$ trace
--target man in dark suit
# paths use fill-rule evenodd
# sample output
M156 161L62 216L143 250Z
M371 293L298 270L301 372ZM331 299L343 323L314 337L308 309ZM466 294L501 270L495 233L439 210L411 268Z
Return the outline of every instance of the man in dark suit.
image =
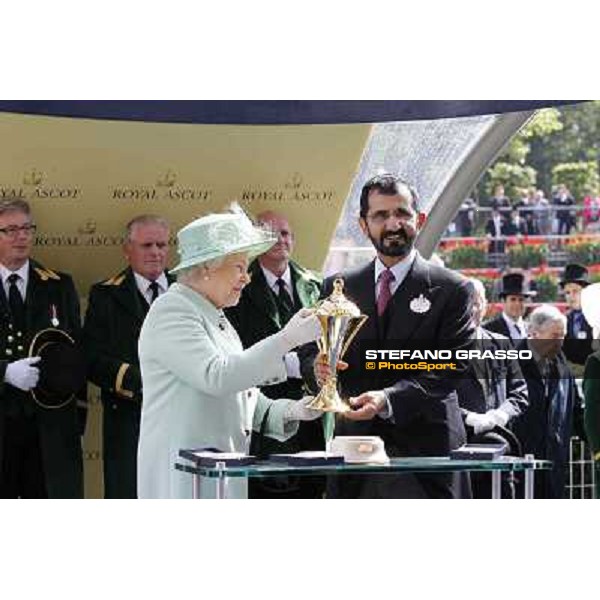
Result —
M506 430L514 420L526 410L528 405L527 385L523 377L518 360L512 359L487 358L472 361L466 375L461 379L458 391L459 404L465 420L468 442L473 443L484 441L488 438L492 441L505 441L510 445L512 438ZM503 335L489 331L480 325L487 309L487 301L484 287L480 280L470 279L474 289L474 301L473 320L476 328L477 348L485 351L508 350L514 348L509 339ZM489 473L473 473L471 475L473 498L491 498L491 481ZM506 477L505 496L514 497L514 482L512 477ZM518 452L517 448L510 448L511 453Z
M501 334L515 342L522 339L526 339L527 333L525 322L523 318L527 307L527 300L537 293L529 289L529 285L522 273L510 273L503 275L501 283L501 289L499 293L499 297L503 304L503 312L496 317L484 323L483 327L489 331Z
M377 251L377 258L365 266L343 275L345 293L369 318L351 343L346 355L347 368L339 373L342 396L352 396L352 408L338 424L336 435L378 435L384 440L387 453L392 456L444 456L465 442L465 433L456 393L458 379L443 371L363 371L365 357L361 346L363 342L374 347L408 348L412 344L421 344L432 350L443 348L451 351L469 348L474 331L471 319L471 291L467 280L455 273L424 260L412 246L425 217L415 192L407 183L390 174L375 176L365 184L361 192L359 225ZM381 497L448 498L457 497L458 490L451 474L388 475L346 476L334 480L330 495L342 497ZM316 376L320 381L327 372L324 357L320 356L315 363ZM456 360L456 376L465 372L468 361ZM324 282L324 297L332 291L333 277Z
M141 215L128 222L123 250L129 266L117 275L93 285L90 291L84 327L84 342L87 359L89 380L100 388L103 407L104 498L136 498L137 464L137 452L142 394L142 385L138 355L138 338L143 321L152 301L166 291L173 279L165 271L168 252L169 225L163 218L152 215Z
M256 259L249 267L251 282L244 288L239 303L226 311L227 316L238 332L245 348L281 330L293 314L302 307L312 307L319 298L321 287L320 279L291 259L294 241L293 231L286 217L274 211L267 211L257 215L257 221L277 233L278 242L268 251ZM249 498L313 498L322 496L324 486L320 478L299 477L292 479L281 478L255 479L249 480ZM304 395L300 361L295 351L285 356L288 379L282 383L261 388L266 397L279 398L301 399ZM322 424L320 420L301 423L297 434L285 443L278 444L277 452L296 452L302 450L316 450L324 447ZM255 432L253 446L257 442Z
M563 351L566 357L570 362L581 366L585 365L586 359L592 352L593 332L581 309L581 291L591 283L588 271L583 265L573 263L566 265L560 285L570 309L567 315L567 328Z
M29 345L37 333L48 328L62 329L78 343L80 339L80 317L78 297L72 279L69 275L48 269L30 258L35 229L29 205L22 199L4 199L0 204L0 345L0 375L0 494L1 498L81 498L83 494L83 472L81 438L85 424L85 391L81 391L80 396L55 409L45 408L38 404L30 392L35 389L39 376L39 357L27 357Z
M556 307L542 304L531 313L529 321L529 339L520 341L516 348L529 349L533 352L533 360L521 360L521 368L527 383L530 406L515 420L513 429L521 441L524 454L533 454L535 458L549 460L553 462L551 471L543 471L535 476L535 498L563 498L565 493L565 478L572 429L581 430L583 421L580 401L572 374L561 350L566 330L566 319Z
M486 237L490 240L488 247L488 253L495 255L504 253L505 249L504 231L505 229L506 221L497 208L493 208L491 216L486 223L485 228Z

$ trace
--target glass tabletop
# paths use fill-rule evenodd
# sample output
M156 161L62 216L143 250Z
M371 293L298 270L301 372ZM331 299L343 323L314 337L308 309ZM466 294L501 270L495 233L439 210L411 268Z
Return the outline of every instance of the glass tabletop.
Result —
M361 464L345 463L341 464L291 465L279 462L259 461L246 465L229 465L203 466L181 461L174 464L177 470L210 478L221 477L251 477L256 478L282 475L340 475L354 473L436 472L483 471L500 471L549 470L553 464L549 461L530 458L518 458L505 456L491 460L458 460L447 457L425 457L391 458L389 464Z

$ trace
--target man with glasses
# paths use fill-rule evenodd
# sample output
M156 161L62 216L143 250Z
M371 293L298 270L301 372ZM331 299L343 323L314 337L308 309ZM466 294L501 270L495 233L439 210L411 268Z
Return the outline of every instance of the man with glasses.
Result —
M80 317L78 297L72 279L69 275L48 269L30 258L36 228L27 202L18 198L4 198L0 204L0 373L0 498L79 498L83 496L83 475L81 441L85 419L78 408L84 401L83 397L58 408L52 409L39 406L30 392L36 388L39 378L39 356L28 357L29 344L38 332L52 327L66 332L77 342L80 337Z
M374 177L365 184L361 192L359 225L377 251L377 258L367 265L343 275L345 295L355 302L368 319L351 343L346 355L347 368L338 374L343 398L351 396L352 409L338 423L335 435L374 435L382 437L389 456L444 456L465 442L465 432L457 399L457 377L467 369L467 361L454 360L456 370L451 374L447 371L390 370L366 371L364 348L399 349L421 348L431 350L446 349L451 351L469 347L473 336L471 289L466 279L442 267L436 266L422 258L414 247L414 241L426 217L416 193L407 182L389 174ZM453 498L459 495L458 481L449 474L415 475L385 475L332 478L331 495L340 497L391 498ZM319 381L329 371L321 355L315 363L315 375ZM324 297L332 292L333 277L324 282Z
M142 394L142 385L137 347L140 330L151 303L167 290L173 279L166 273L169 239L169 225L165 219L155 215L140 215L131 220L126 227L123 249L128 266L118 274L91 287L84 325L84 343L88 365L88 379L100 388L103 407L103 438L104 492L105 498L137 498L137 452Z

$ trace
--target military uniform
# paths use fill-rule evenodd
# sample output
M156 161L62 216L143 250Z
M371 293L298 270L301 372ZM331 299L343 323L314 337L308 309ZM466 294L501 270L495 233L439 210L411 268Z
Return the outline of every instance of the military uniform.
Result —
M22 391L3 381L8 364L27 356L31 341L39 331L54 327L64 330L77 342L81 337L80 314L78 296L71 276L45 268L37 262L30 260L25 300L25 325L22 330L14 325L4 287L0 285L0 462L3 466L0 476L0 497L13 497L14 490L21 488L14 478L38 477L45 488L39 495L54 498L83 498L83 472L81 438L85 425L85 391L81 390L80 398L56 409L44 408L35 403L31 393ZM19 467L12 461L29 460L25 455L31 451L30 444L39 444L39 459L34 468L39 468L43 475L29 472L32 463L24 462L25 467ZM24 440L14 436L14 431L25 432L32 439ZM16 474L18 469L24 469L26 473Z
M105 498L136 498L137 458L142 392L142 386L138 355L138 340L141 327L149 307L147 302L139 292L132 269L128 268L113 277L93 285L90 291L84 327L84 343L88 368L88 379L100 388L103 407L103 450Z
M248 269L252 281L244 288L239 303L234 307L226 310L227 317L237 330L244 347L248 348L259 341L280 331L289 316L283 314L276 295L269 286L259 262L255 260ZM277 497L321 497L324 490L324 482L319 478L298 477L295 486L282 477L278 481L269 479L266 483L261 480L250 480L249 487L250 498ZM293 291L293 312L297 312L300 308L313 306L320 297L321 281L312 272L302 267L293 261L289 261L290 272ZM300 423L298 434L284 443L278 444L266 439L263 440L273 452L296 452L302 450L315 450L324 448L322 421L318 420ZM286 398L298 400L305 395L302 379L290 378L276 385L264 386L260 390L271 399ZM253 436L253 446L256 447L256 432ZM281 489L276 490L279 482ZM300 368L309 368L306 364Z

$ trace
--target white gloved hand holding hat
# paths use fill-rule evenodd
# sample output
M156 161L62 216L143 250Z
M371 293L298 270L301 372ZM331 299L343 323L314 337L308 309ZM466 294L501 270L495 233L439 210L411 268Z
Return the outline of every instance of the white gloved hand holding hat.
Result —
M22 359L12 362L7 365L4 377L5 382L23 391L29 391L37 386L40 374L39 368L35 366L42 359L38 356L35 356Z

